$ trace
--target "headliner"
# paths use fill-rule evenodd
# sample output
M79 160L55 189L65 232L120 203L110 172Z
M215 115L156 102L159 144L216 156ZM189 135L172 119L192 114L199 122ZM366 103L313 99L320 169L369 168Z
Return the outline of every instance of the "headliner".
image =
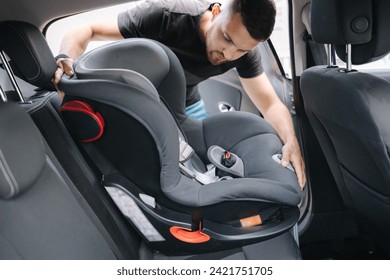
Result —
M42 29L44 28L46 24L55 19L66 16L82 12L105 7L135 1L133 0L65 0L10 0L1 0L0 17L0 21L9 20L19 20L28 22Z

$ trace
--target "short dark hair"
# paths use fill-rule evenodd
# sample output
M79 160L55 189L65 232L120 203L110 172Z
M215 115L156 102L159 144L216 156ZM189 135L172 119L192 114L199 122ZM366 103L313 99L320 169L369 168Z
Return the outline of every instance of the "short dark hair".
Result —
M232 5L232 12L238 12L241 16L242 20L249 33L253 39L261 41L266 41L270 36L273 30L275 23L276 9L275 4L273 0L233 0Z

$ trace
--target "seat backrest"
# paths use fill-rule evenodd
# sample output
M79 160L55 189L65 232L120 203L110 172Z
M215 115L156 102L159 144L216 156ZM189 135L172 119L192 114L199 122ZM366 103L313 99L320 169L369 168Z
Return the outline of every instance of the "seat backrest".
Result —
M388 217L390 213L390 129L389 121L390 83L382 78L350 69L351 62L358 64L369 62L388 53L390 49L390 41L385 30L390 24L387 13L390 9L390 2L383 0L364 0L358 1L346 0L340 1L312 0L311 17L312 36L318 43L334 44L340 57L347 61L347 68L343 69L332 66L318 66L307 69L301 76L301 88L305 109L325 155L345 203L350 208L356 211L358 221L379 244L389 252L390 244L388 238L390 231L390 221ZM346 45L351 45L352 56L345 54Z
M160 99L170 111L180 127L188 137L188 140L195 150L202 150L202 140L198 141L203 132L203 128L202 123L192 118L188 118L185 112L186 93L186 83L183 69L175 54L168 47L157 41L143 38L131 38L109 44L98 48L80 56L75 63L75 71L79 79L97 79L95 78L107 79L129 84L136 85L149 95L152 91L155 98ZM208 152L203 150L203 155ZM157 67L150 67L154 65Z
M123 258L123 256L78 191L66 175L45 143L38 130L24 109L14 103L0 103L0 247L0 259L112 259Z
M133 38L106 45L91 51L79 57L75 63L75 71L80 79L85 79L92 78L113 79L120 82L128 82L132 84L137 84L144 88L148 93L157 90L159 97L162 97L171 109L180 124L184 122L187 118L185 112L185 95L183 94L186 90L185 79L184 73L179 61L171 51L164 45L156 41L152 44L141 38ZM149 88L144 78L145 76L153 89Z

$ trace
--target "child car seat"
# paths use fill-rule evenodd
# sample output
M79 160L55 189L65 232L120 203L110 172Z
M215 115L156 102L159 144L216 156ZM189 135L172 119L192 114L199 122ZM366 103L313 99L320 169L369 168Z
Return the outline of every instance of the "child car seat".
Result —
M94 51L81 58L76 67L76 77L63 78L59 86L66 94L62 107L63 119L90 159L91 165L96 165L103 175L102 179L107 191L123 213L152 247L167 254L193 254L233 248L275 237L291 229L296 223L299 217L298 205L302 196L293 170L281 166L278 162L282 144L271 126L259 117L241 112L221 114L208 118L202 122L195 122L186 118L184 113L185 83L180 63L170 50L158 43L144 39L134 39L120 42ZM102 62L98 67L92 67L82 74L83 57L88 67L88 61ZM123 56L117 51L117 47L128 51L127 56ZM126 58L127 68L117 64ZM137 64L131 59L141 58Z

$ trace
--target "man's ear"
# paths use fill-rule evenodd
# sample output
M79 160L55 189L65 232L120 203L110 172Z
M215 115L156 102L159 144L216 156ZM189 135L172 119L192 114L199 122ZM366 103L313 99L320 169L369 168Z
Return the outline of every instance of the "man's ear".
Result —
M219 3L215 3L212 7L212 11L211 9L212 13L213 19L218 15L220 14L221 10L221 5Z

